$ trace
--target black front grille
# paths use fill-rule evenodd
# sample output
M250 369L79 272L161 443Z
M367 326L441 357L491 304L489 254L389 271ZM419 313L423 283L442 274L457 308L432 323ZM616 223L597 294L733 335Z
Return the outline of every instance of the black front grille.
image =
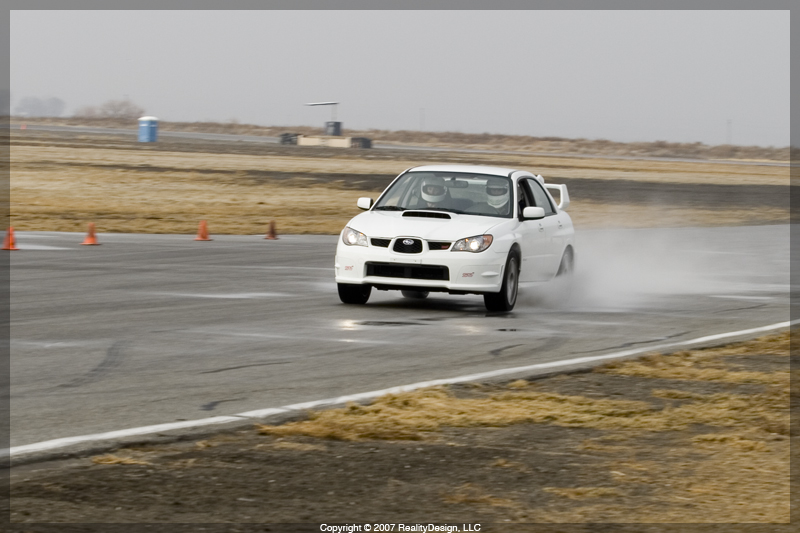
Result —
M422 253L422 241L418 239L398 238L395 242L393 249L395 252L411 254L412 253ZM410 244L407 244L406 241L410 241Z
M428 246L430 250L446 250L450 248L451 242L447 242L429 241Z
M370 243L374 246L379 247L388 247L392 239L372 238Z
M434 280L449 280L449 270L447 266L429 265L415 265L391 263L382 263L366 262L367 276L373 276L395 278Z

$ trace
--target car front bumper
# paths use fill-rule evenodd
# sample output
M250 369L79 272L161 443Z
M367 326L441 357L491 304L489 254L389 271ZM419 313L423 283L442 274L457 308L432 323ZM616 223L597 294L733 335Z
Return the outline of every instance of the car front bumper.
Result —
M494 251L490 248L480 253L425 249L419 253L400 253L393 251L391 247L363 246L349 246L339 242L335 259L335 279L337 283L358 284L367 284L382 288L394 289L407 287L438 291L474 293L495 293L500 291L507 254Z

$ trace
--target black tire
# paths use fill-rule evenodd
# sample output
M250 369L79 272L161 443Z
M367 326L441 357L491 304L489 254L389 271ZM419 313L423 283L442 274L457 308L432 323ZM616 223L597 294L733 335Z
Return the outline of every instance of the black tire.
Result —
M366 303L370 297L372 286L370 285L362 285L338 283L338 292L341 301L346 304L353 304L362 305Z
M506 262L501 289L499 293L492 293L484 294L484 303L488 311L506 312L511 311L514 307L517 299L519 278L519 257L517 253L513 251L509 254Z
M428 297L429 291L405 290L400 290L403 297L411 299L424 299Z

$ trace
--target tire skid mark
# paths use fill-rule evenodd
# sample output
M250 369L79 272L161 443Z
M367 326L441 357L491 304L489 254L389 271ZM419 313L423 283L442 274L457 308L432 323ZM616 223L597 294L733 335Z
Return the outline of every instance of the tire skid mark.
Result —
M560 337L549 337L539 344L518 344L510 345L490 351L489 354L495 357L501 356L503 351L522 346L528 346L530 354L531 353L552 350L561 346L567 341Z
M124 357L124 352L123 348L131 342L123 339L122 341L117 341L108 348L105 358L95 367L85 374L69 382L57 386L57 388L68 388L77 387L101 380L110 372L116 368L121 364Z
M517 347L525 345L523 344L513 344L515 345L510 345L490 351L489 353L494 356L496 356L500 355L503 351L511 349Z
M205 404L200 407L201 410L206 411L211 411L215 409L218 405L225 402L229 402L242 400L242 398L235 398L233 399L221 400L217 401L213 401Z
M218 369L208 371L200 372L200 374L210 374L251 367L264 366L272 365L289 364L289 361L284 361L280 362L273 362L259 363L229 367Z
M608 350L616 349L625 348L637 345L648 344L654 341L660 341L667 340L682 336L691 333L691 331L686 331L662 337L648 341L641 341L625 343L620 345L593 350L585 351L577 351L572 353L576 354L580 354L593 353Z
M766 304L761 304L752 306L736 308L719 311L714 312L713 314L719 314L724 313L741 310L747 310L760 308L765 307L769 304L764 303Z

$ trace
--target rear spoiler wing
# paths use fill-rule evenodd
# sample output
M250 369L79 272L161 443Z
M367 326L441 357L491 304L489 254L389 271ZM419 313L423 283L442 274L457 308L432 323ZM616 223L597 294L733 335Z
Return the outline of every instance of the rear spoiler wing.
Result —
M546 189L559 191L559 197L560 201L557 207L560 210L566 210L570 204L570 200L566 185L560 184L553 184L545 183L544 185Z

